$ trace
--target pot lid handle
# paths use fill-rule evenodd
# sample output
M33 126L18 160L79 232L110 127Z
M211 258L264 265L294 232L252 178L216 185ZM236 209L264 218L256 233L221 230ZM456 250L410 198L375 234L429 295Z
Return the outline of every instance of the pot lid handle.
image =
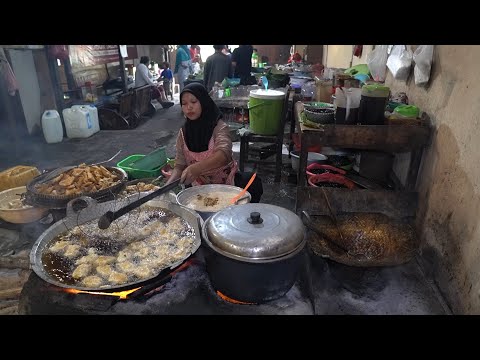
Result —
M261 218L261 214L258 212L252 212L251 211L249 219L248 217L247 220L250 224L259 224L263 223L263 219Z

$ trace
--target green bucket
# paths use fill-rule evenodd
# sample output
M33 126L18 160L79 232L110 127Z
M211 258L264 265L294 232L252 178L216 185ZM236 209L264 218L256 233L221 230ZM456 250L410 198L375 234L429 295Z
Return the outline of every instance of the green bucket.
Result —
M250 95L248 104L250 128L253 133L260 135L275 135L279 132L282 121L283 108L285 100L285 93L278 90L271 90L259 89L250 91Z

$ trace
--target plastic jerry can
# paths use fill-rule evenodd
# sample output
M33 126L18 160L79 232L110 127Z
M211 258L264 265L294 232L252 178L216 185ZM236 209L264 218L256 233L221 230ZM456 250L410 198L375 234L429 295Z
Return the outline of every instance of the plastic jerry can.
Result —
M57 143L63 141L63 130L62 121L59 114L57 110L46 110L42 116L41 123L44 136L46 143Z
M70 138L86 138L91 136L94 132L93 123L92 118L89 111L85 108L68 108L63 110L63 115L66 129L67 137Z
M98 114L98 110L96 106L92 104L91 104L87 106L89 110L92 117L94 132L95 133L99 131L100 131L99 121Z
M100 131L100 129L98 117L98 110L96 106L91 104L87 105L75 105L70 108L75 109L79 109L77 108L83 109L89 111L91 117L92 123L93 133Z

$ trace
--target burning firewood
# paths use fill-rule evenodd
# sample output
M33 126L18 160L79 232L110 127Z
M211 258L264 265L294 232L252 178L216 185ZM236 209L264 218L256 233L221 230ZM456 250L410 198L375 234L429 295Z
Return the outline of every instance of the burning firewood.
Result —
M23 287L16 287L18 288L13 288L4 290L0 290L0 300L7 299L18 299L22 290Z
M0 268L6 268L13 269L18 268L28 270L30 269L30 263L28 258L24 258L16 256L0 256Z

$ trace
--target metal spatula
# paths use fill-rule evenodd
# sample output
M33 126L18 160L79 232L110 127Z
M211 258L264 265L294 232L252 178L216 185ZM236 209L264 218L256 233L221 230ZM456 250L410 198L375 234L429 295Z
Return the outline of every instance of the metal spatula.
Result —
M345 243L345 241L339 225L338 222L336 215L331 206L327 195L324 188L322 187L321 187L324 197L326 201L327 207L329 211L331 219L332 219L341 239L342 243Z
M180 182L180 178L171 183L160 188L145 196L114 212L110 211L101 216L98 222L98 227L101 229L107 229L113 221L117 219L123 215L137 208L143 204L154 198L175 188Z

